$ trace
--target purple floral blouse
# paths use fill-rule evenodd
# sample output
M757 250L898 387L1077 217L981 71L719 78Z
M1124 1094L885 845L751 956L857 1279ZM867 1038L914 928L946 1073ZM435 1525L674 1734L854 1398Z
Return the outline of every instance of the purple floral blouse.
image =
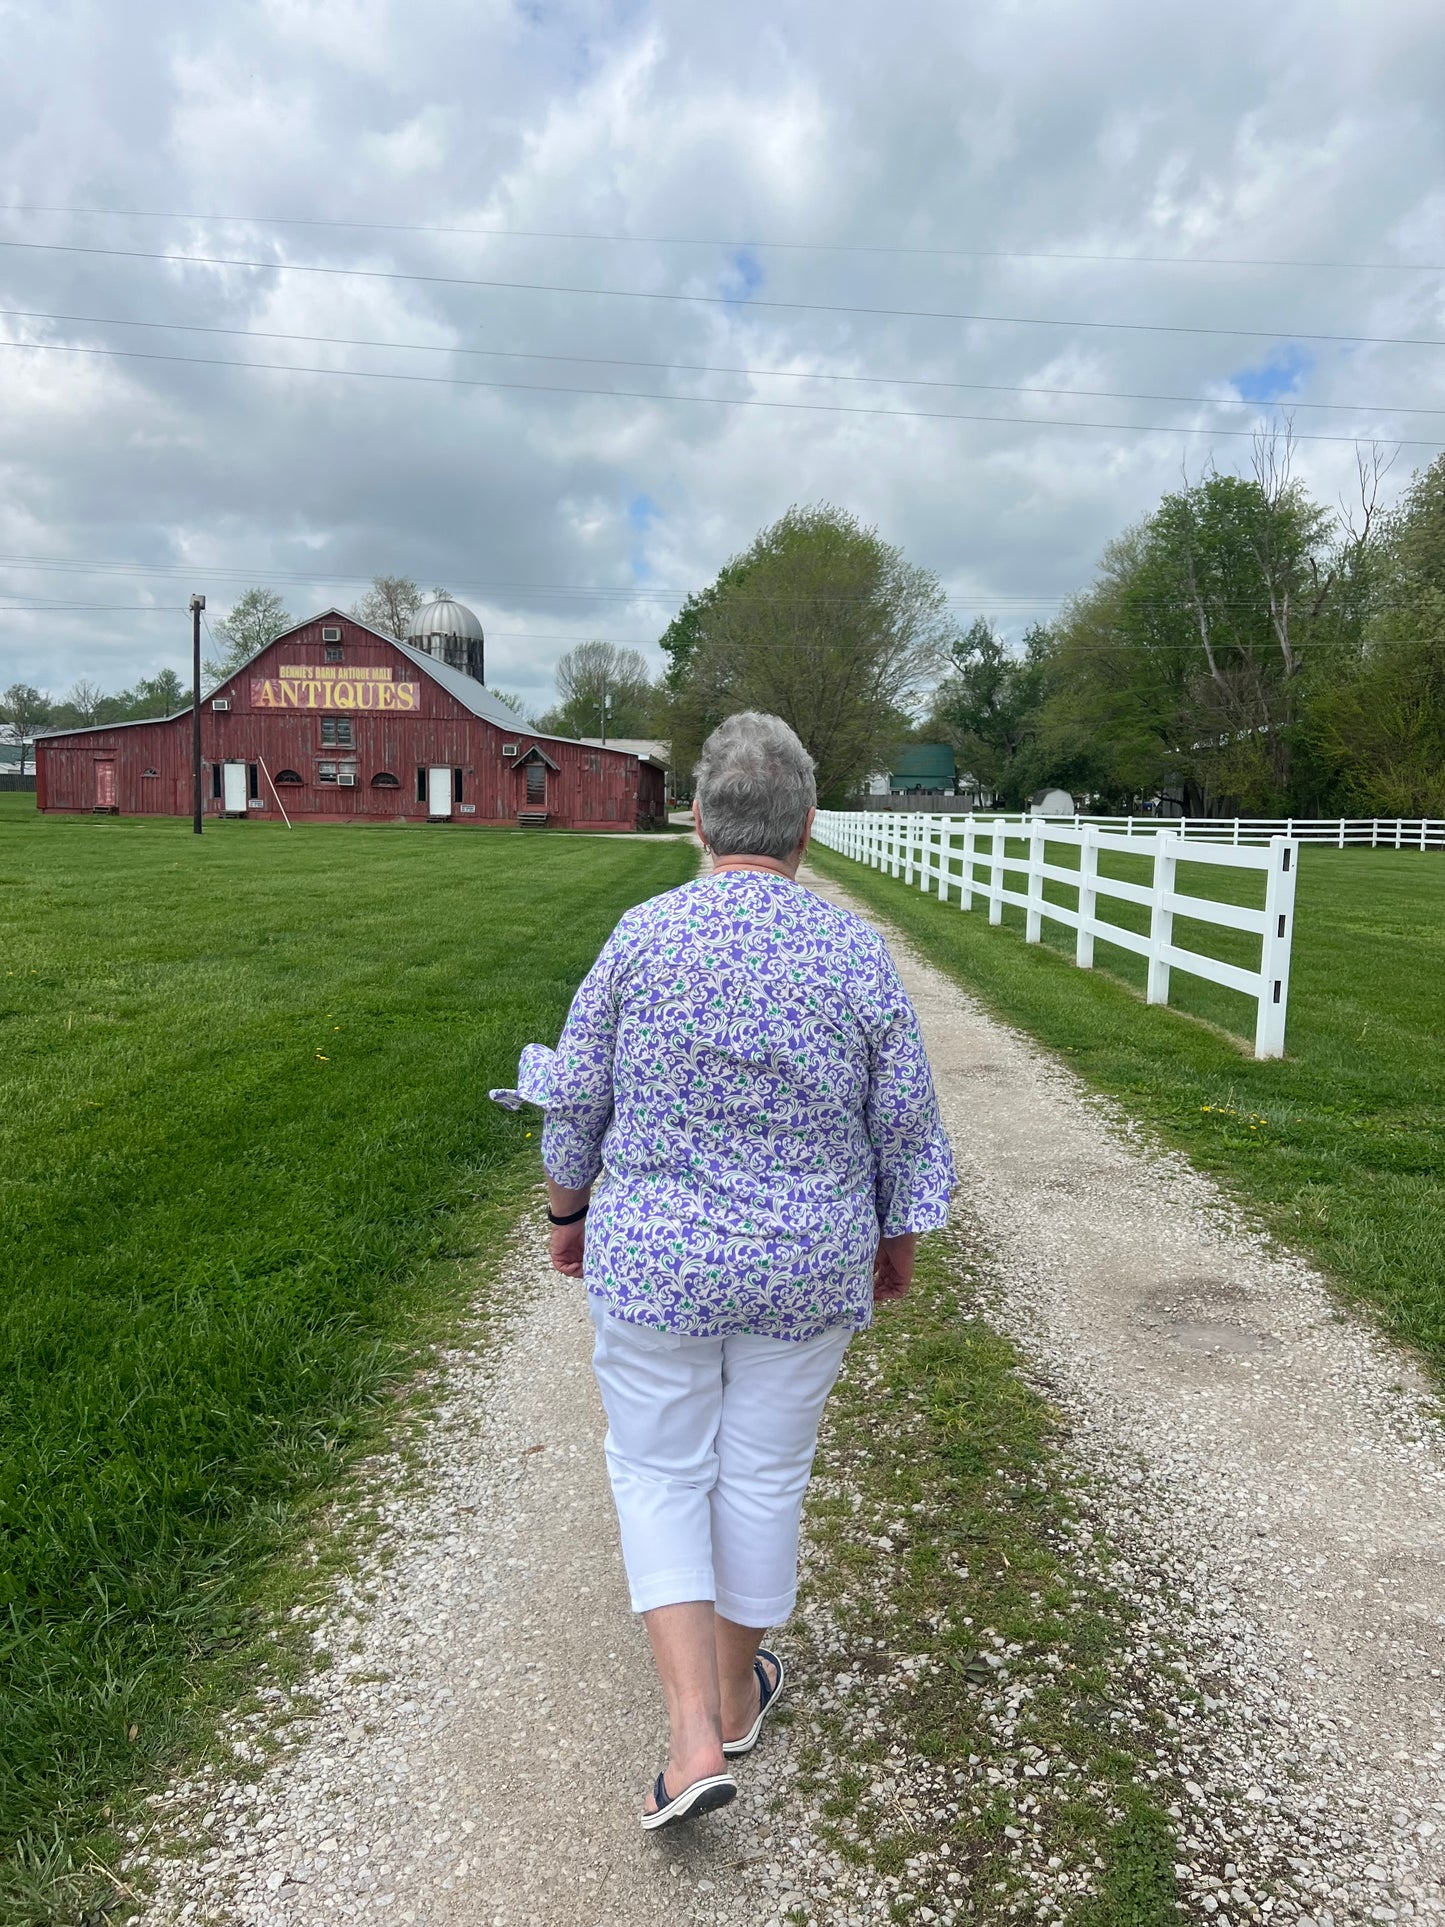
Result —
M492 1093L503 1104L526 1100L544 1107L543 1162L552 1179L574 1189L596 1182L585 1236L585 1283L615 1317L698 1337L744 1332L802 1341L838 1324L866 1327L872 1315L872 1265L879 1237L943 1226L955 1175L917 1020L881 937L860 919L778 874L725 870L659 896L624 914L576 995L555 1051L529 1044L522 1056L518 1090Z

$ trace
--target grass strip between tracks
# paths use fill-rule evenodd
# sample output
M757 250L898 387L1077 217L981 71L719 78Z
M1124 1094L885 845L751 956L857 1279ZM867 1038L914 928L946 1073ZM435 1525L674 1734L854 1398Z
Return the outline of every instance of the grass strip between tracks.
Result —
M948 1233L924 1242L914 1293L882 1311L871 1332L856 1342L826 1418L809 1512L805 1622L812 1630L810 1702L823 1708L818 1743L803 1748L804 1790L822 1805L824 1839L848 1867L835 1908L856 1880L885 1892L893 1920L1002 1922L1024 1917L1082 1927L1159 1927L1178 1918L1174 1870L1177 1803L1170 1738L1191 1710L1177 1680L1155 1679L1165 1655L1108 1578L1110 1556L1089 1525L1084 1490L1063 1472L1061 1419L983 1312L979 1287L960 1239Z

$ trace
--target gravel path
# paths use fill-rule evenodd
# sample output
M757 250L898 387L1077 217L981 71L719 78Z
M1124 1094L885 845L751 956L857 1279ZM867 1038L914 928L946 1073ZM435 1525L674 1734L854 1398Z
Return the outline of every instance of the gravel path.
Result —
M1424 1380L1406 1361L1334 1307L1307 1268L1253 1236L1187 1166L1140 1143L1065 1070L974 1008L954 985L895 941L894 950L920 1011L960 1166L960 1198L994 1260L999 1313L1070 1414L1084 1461L1107 1479L1108 1532L1134 1565L1142 1623L1173 1617L1211 1696L1213 1725L1179 1818L1185 1918L1345 1921L1445 1914L1445 1449ZM817 1908L840 1866L820 1849L794 1780L801 1729L778 1726L740 1773L741 1799L690 1834L643 1838L635 1814L666 1747L641 1633L627 1611L604 1470L584 1308L575 1287L549 1274L535 1223L500 1260L491 1296L511 1307L509 1328L441 1360L439 1403L419 1449L374 1462L365 1475L386 1529L313 1630L332 1663L309 1684L318 1709L266 1765L261 1742L292 1710L287 1694L235 1724L236 1773L209 1771L165 1794L141 1859L156 1887L146 1920L230 1920L267 1927L385 1919L445 1927L648 1927L667 1919L767 1927L797 1905L834 1924L886 1918L885 1902ZM1238 1840L1235 1891L1205 1878L1188 1842Z

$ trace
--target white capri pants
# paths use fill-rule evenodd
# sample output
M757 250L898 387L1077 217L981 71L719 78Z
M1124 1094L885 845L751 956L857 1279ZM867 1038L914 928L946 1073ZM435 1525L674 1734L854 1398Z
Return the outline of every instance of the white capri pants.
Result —
M800 1518L822 1411L853 1333L851 1327L833 1327L814 1339L796 1342L746 1334L694 1338L613 1318L598 1298L589 1300L596 1332L593 1365L609 1424L605 1447L633 1610L640 1613L668 1604L711 1600L721 1615L743 1626L765 1628L785 1621L795 1604Z

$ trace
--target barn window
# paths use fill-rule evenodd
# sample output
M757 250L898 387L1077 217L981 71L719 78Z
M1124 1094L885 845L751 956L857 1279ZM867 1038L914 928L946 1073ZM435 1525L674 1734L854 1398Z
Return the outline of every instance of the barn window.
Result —
M323 746L338 747L354 747L354 727L352 719L344 717L326 716L321 719L321 739Z
M260 794L259 783L259 769L257 763L249 763L247 767L248 785L248 797L252 800L258 799Z
M453 801L461 802L463 795L463 772L461 768L453 768Z
M275 780L276 785L299 786L303 785L303 778L297 771L290 769L283 769L276 775Z
M526 765L526 797L528 802L545 802L546 792L546 767L539 760L533 760Z
M425 766L419 766L417 770L417 801L423 803L427 802L427 771Z
M213 763L211 767L212 779L212 787L211 791L213 799L219 800L222 795L222 771L219 763Z
M316 780L318 784L327 784L334 785L337 781L337 763L333 760L326 760L317 762L316 773Z
M327 644L324 650L324 659L328 662L339 662L343 660L343 650L341 646L336 644Z
M378 789L385 788L400 788L399 780L394 774L384 771L375 773L371 780L371 786Z
M143 778L156 778L159 774L158 770L151 768L147 768L142 771Z

